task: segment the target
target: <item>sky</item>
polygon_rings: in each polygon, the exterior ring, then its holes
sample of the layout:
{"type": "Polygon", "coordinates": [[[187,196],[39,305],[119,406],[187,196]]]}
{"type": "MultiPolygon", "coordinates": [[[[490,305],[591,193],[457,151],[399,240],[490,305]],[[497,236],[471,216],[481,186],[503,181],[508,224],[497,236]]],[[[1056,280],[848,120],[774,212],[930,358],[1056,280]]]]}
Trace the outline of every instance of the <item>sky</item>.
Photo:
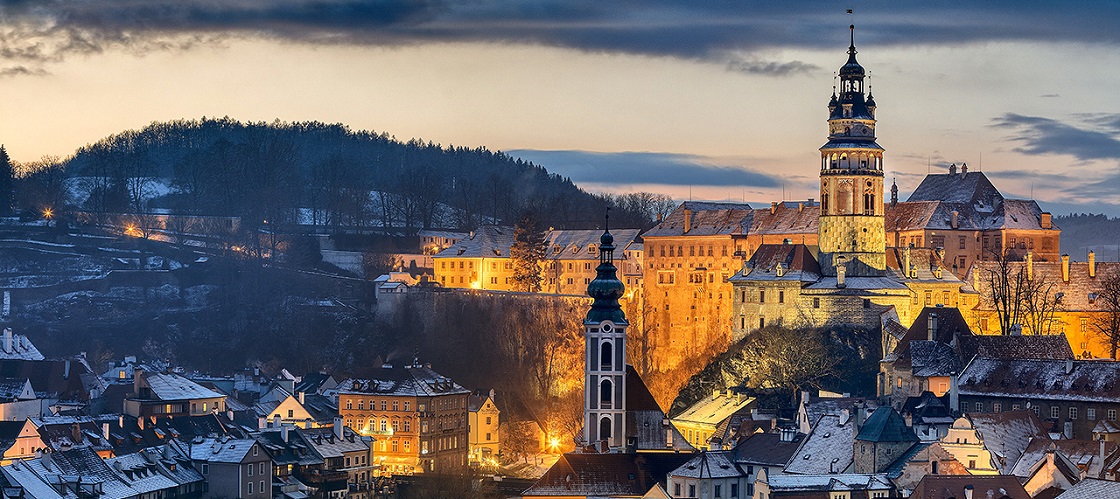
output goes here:
{"type": "Polygon", "coordinates": [[[0,0],[0,141],[16,161],[31,161],[45,155],[63,156],[104,136],[155,121],[221,116],[243,120],[324,121],[455,146],[483,146],[534,161],[592,191],[622,193],[643,190],[671,194],[674,198],[760,202],[816,197],[820,146],[825,143],[827,108],[835,71],[845,62],[850,23],[854,23],[858,60],[868,70],[878,107],[878,141],[885,149],[886,183],[897,181],[904,200],[927,172],[943,172],[951,162],[983,170],[1007,197],[1032,197],[1053,213],[1098,212],[1120,215],[1120,98],[1120,3],[1012,1],[836,2],[671,1],[509,0],[98,0],[0,0]]]}

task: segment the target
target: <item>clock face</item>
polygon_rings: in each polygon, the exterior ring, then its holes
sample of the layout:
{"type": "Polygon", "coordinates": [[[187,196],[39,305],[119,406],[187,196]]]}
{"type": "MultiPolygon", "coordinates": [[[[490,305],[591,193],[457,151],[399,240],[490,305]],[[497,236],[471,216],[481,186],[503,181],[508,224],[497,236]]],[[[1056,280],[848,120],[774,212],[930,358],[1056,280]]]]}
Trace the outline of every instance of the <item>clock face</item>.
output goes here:
{"type": "Polygon", "coordinates": [[[612,331],[612,327],[610,323],[603,323],[601,327],[601,331],[607,333],[608,333],[612,331]]]}

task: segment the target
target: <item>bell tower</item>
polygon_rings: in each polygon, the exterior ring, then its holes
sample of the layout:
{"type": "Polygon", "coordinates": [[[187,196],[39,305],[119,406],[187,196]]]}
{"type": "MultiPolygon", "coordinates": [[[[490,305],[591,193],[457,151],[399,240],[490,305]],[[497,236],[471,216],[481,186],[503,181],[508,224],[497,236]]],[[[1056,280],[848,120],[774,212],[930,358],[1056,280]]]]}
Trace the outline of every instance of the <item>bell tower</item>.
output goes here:
{"type": "Polygon", "coordinates": [[[606,228],[600,240],[599,254],[600,262],[596,269],[598,276],[588,284],[587,294],[594,299],[585,319],[585,384],[584,427],[583,440],[585,444],[598,446],[604,442],[611,448],[618,448],[624,445],[626,394],[626,331],[628,323],[619,302],[625,291],[625,286],[617,277],[613,257],[613,237],[606,228]]]}
{"type": "Polygon", "coordinates": [[[883,148],[876,143],[875,128],[875,102],[869,87],[865,90],[865,70],[856,60],[854,41],[854,24],[850,28],[851,42],[848,51],[848,60],[839,70],[839,89],[835,88],[829,104],[829,141],[821,147],[819,243],[821,269],[827,275],[837,275],[837,267],[843,267],[845,275],[866,276],[882,275],[886,269],[883,185],[883,148]]]}

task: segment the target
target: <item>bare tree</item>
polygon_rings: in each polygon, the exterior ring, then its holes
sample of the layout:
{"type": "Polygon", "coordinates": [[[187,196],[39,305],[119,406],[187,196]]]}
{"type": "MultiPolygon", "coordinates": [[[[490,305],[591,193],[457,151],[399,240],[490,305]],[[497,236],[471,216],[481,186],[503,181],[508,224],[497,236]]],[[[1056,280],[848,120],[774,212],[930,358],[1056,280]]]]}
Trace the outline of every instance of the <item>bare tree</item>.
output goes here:
{"type": "Polygon", "coordinates": [[[1031,275],[1024,264],[1015,261],[1012,252],[998,247],[989,251],[995,265],[986,269],[985,283],[988,287],[988,300],[995,310],[1000,322],[1001,334],[1010,334],[1015,326],[1026,327],[1033,334],[1051,334],[1058,325],[1056,314],[1058,303],[1053,284],[1038,276],[1031,275]]]}
{"type": "Polygon", "coordinates": [[[1110,358],[1117,359],[1117,354],[1120,349],[1120,273],[1112,272],[1100,277],[1100,290],[1096,301],[1101,310],[1100,314],[1095,315],[1092,321],[1092,327],[1097,334],[1109,347],[1110,358]]]}
{"type": "Polygon", "coordinates": [[[744,356],[748,363],[755,366],[754,378],[751,384],[761,388],[778,388],[788,392],[795,397],[800,390],[806,388],[821,388],[821,381],[835,374],[840,359],[830,352],[821,329],[798,329],[786,327],[778,322],[760,329],[748,336],[743,350],[744,356]]]}

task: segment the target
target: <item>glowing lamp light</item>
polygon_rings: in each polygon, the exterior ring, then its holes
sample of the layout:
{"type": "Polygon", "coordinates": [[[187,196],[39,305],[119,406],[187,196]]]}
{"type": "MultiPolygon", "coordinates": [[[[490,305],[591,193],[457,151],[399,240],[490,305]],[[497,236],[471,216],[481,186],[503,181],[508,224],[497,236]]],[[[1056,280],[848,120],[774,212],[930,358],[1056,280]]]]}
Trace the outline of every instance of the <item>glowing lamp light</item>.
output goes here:
{"type": "Polygon", "coordinates": [[[53,211],[51,208],[47,208],[43,210],[43,217],[48,220],[52,218],[53,216],[53,211]]]}
{"type": "Polygon", "coordinates": [[[554,452],[558,451],[560,446],[560,442],[559,438],[555,437],[551,437],[548,442],[548,446],[550,450],[554,452]]]}
{"type": "Polygon", "coordinates": [[[474,289],[481,289],[481,283],[478,281],[472,281],[470,285],[471,288],[474,289]]]}

